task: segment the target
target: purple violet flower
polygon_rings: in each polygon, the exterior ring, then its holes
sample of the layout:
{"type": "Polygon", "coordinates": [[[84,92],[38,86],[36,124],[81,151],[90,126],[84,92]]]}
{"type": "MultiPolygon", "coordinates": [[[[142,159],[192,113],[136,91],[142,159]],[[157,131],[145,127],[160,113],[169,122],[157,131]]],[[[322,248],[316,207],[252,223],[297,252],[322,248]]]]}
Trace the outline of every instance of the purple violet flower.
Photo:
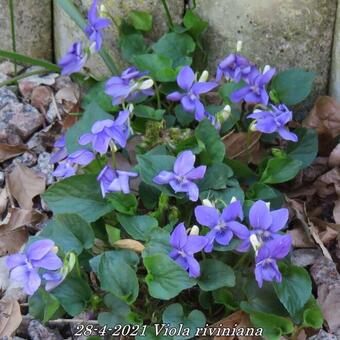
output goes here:
{"type": "Polygon", "coordinates": [[[250,237],[255,234],[260,243],[262,244],[266,242],[283,236],[277,233],[277,232],[283,229],[287,222],[289,214],[287,209],[284,208],[271,211],[265,202],[261,200],[254,203],[251,207],[249,213],[249,220],[252,230],[248,230],[248,234],[243,235],[241,238],[244,241],[238,246],[237,250],[241,252],[245,252],[249,250],[250,246],[250,237]]]}
{"type": "Polygon", "coordinates": [[[206,111],[204,114],[205,116],[211,123],[215,128],[215,129],[219,131],[221,128],[221,124],[217,118],[213,115],[206,111]]]}
{"type": "Polygon", "coordinates": [[[82,46],[82,42],[76,42],[74,43],[73,43],[69,50],[61,59],[58,64],[58,66],[62,68],[61,74],[64,75],[69,75],[73,73],[78,72],[82,69],[86,61],[87,57],[84,53],[83,50],[82,46]]]}
{"type": "Polygon", "coordinates": [[[148,73],[146,72],[141,72],[135,67],[130,67],[123,71],[121,75],[112,77],[106,82],[105,87],[105,93],[112,97],[112,105],[119,105],[126,101],[130,101],[138,99],[139,96],[143,95],[147,96],[151,96],[155,93],[152,88],[153,82],[150,78],[144,81],[140,79],[148,73]]]}
{"type": "Polygon", "coordinates": [[[204,118],[205,110],[203,103],[200,100],[200,94],[206,93],[210,91],[215,88],[218,84],[214,82],[195,82],[195,75],[192,69],[188,66],[184,66],[178,74],[177,79],[177,85],[186,92],[182,93],[176,91],[171,93],[167,95],[167,99],[171,101],[181,101],[182,106],[185,111],[191,113],[195,113],[195,120],[200,121],[204,118]]]}
{"type": "Polygon", "coordinates": [[[244,56],[237,53],[232,53],[224,59],[218,64],[216,75],[216,80],[219,81],[222,79],[222,76],[232,80],[237,83],[244,79],[246,82],[253,72],[258,72],[254,64],[253,64],[244,56]]]}
{"type": "Polygon", "coordinates": [[[138,175],[137,173],[120,170],[113,169],[107,165],[101,171],[97,178],[100,184],[102,195],[104,198],[108,192],[122,192],[126,194],[130,193],[129,183],[130,177],[137,177],[138,175]]]}
{"type": "Polygon", "coordinates": [[[231,101],[236,103],[242,100],[246,101],[248,103],[260,103],[267,106],[269,100],[269,96],[267,92],[265,87],[270,81],[276,72],[275,68],[271,68],[263,74],[258,72],[252,72],[247,81],[247,85],[231,93],[230,97],[231,101]]]}
{"type": "Polygon", "coordinates": [[[91,42],[95,43],[95,50],[98,52],[101,48],[103,39],[102,37],[102,33],[101,31],[105,28],[110,25],[110,20],[105,18],[98,17],[97,8],[97,0],[94,0],[88,12],[88,24],[85,29],[85,32],[91,42]]]}
{"type": "Polygon", "coordinates": [[[277,265],[276,261],[284,258],[289,253],[291,246],[292,241],[290,235],[286,235],[279,238],[274,239],[266,243],[261,247],[259,249],[255,260],[256,264],[255,269],[255,277],[259,287],[261,288],[263,284],[263,281],[273,281],[282,282],[282,276],[277,265]]]}
{"type": "Polygon", "coordinates": [[[202,205],[195,208],[195,213],[196,219],[201,225],[206,226],[211,229],[205,236],[207,237],[209,241],[203,250],[206,252],[212,252],[214,241],[221,245],[225,246],[229,244],[235,234],[238,237],[243,239],[244,237],[248,236],[249,232],[245,226],[237,221],[238,218],[241,222],[243,219],[243,210],[240,201],[234,201],[224,208],[222,214],[215,208],[202,205]]]}
{"type": "Polygon", "coordinates": [[[22,285],[26,294],[33,295],[41,284],[41,278],[38,272],[40,268],[50,271],[54,271],[60,269],[63,264],[61,260],[53,250],[55,245],[53,241],[46,239],[33,242],[24,253],[19,253],[8,256],[6,263],[8,268],[10,271],[10,278],[22,285]]]}
{"type": "Polygon", "coordinates": [[[107,119],[98,121],[94,123],[91,129],[91,133],[86,133],[80,137],[78,143],[81,145],[85,145],[91,143],[94,150],[95,150],[101,154],[105,154],[111,141],[112,141],[122,147],[125,147],[129,134],[129,118],[130,110],[124,110],[120,111],[118,116],[115,120],[111,119],[107,119]]]}
{"type": "Polygon", "coordinates": [[[62,283],[62,282],[65,278],[65,275],[61,275],[63,274],[59,271],[55,271],[53,272],[48,272],[44,274],[43,275],[43,279],[46,281],[45,290],[49,292],[50,291],[52,290],[62,283]]]}
{"type": "Polygon", "coordinates": [[[256,119],[255,128],[257,130],[264,133],[270,133],[277,132],[283,139],[295,142],[299,141],[297,135],[289,131],[285,125],[292,120],[293,115],[291,111],[283,103],[277,106],[271,105],[272,110],[269,111],[256,110],[251,114],[246,117],[256,119]]]}
{"type": "Polygon", "coordinates": [[[76,151],[72,153],[67,157],[65,161],[61,162],[53,172],[52,175],[56,177],[65,178],[72,176],[76,174],[76,169],[74,166],[75,164],[85,166],[92,162],[95,157],[93,153],[90,151],[85,149],[81,149],[76,151]]]}
{"type": "Polygon", "coordinates": [[[59,139],[55,141],[54,146],[54,147],[58,149],[58,150],[51,154],[50,160],[50,164],[56,163],[66,158],[67,157],[66,142],[65,135],[62,135],[59,139]]]}
{"type": "Polygon", "coordinates": [[[202,179],[204,177],[206,170],[206,166],[200,166],[195,169],[194,165],[196,157],[189,149],[180,153],[177,158],[174,164],[173,172],[165,171],[161,171],[157,176],[153,178],[153,182],[159,185],[169,184],[175,192],[183,192],[187,193],[190,200],[193,201],[197,201],[199,194],[199,188],[193,181],[202,179]]]}
{"type": "Polygon", "coordinates": [[[202,250],[208,241],[206,237],[202,236],[194,235],[188,235],[185,228],[184,223],[179,223],[175,228],[172,233],[170,237],[170,243],[173,248],[169,255],[172,259],[182,267],[189,272],[189,277],[198,277],[200,274],[200,267],[198,261],[194,258],[194,254],[202,250]]]}

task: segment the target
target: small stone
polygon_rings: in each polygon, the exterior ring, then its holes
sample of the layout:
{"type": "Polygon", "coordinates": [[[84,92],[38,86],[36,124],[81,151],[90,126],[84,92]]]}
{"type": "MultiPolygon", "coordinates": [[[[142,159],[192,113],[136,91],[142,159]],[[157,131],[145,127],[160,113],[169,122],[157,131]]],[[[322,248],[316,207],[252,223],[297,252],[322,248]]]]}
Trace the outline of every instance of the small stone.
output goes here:
{"type": "Polygon", "coordinates": [[[39,172],[43,173],[45,175],[47,182],[48,185],[52,184],[54,182],[54,178],[52,174],[52,173],[54,170],[54,165],[49,163],[51,154],[47,152],[42,152],[38,157],[38,162],[36,166],[32,169],[36,169],[39,172]]]}
{"type": "Polygon", "coordinates": [[[58,105],[59,104],[51,102],[53,103],[50,103],[49,107],[46,114],[46,118],[49,123],[51,123],[57,119],[60,114],[58,109],[58,105]]]}
{"type": "Polygon", "coordinates": [[[28,104],[16,103],[12,102],[3,107],[0,111],[0,121],[6,124],[8,128],[14,131],[24,140],[25,140],[29,137],[43,125],[44,121],[44,117],[32,106],[28,104]]]}
{"type": "Polygon", "coordinates": [[[18,100],[15,94],[7,88],[3,87],[4,88],[0,88],[0,109],[1,109],[6,105],[10,103],[17,103],[18,101],[18,100]]]}
{"type": "Polygon", "coordinates": [[[8,79],[10,78],[6,75],[0,72],[0,83],[7,80],[8,79]]]}
{"type": "Polygon", "coordinates": [[[36,155],[30,152],[26,152],[21,155],[22,156],[16,157],[14,162],[17,162],[27,166],[30,167],[36,164],[37,163],[37,159],[36,155]]]}
{"type": "Polygon", "coordinates": [[[12,128],[8,127],[6,123],[0,121],[0,143],[11,144],[11,145],[20,144],[22,143],[22,139],[18,135],[12,128]]]}
{"type": "Polygon", "coordinates": [[[57,91],[63,88],[68,87],[70,87],[74,84],[69,76],[59,76],[56,80],[54,86],[53,86],[55,89],[57,91]]]}
{"type": "MultiPolygon", "coordinates": [[[[1,63],[0,64],[0,73],[1,73],[7,76],[13,76],[15,72],[15,67],[14,63],[13,63],[9,61],[5,61],[1,63]]],[[[18,65],[17,66],[17,72],[22,70],[23,68],[22,66],[18,65]]]]}
{"type": "Polygon", "coordinates": [[[331,285],[335,283],[336,282],[340,282],[340,276],[337,270],[336,266],[333,261],[330,260],[325,257],[319,257],[321,258],[317,259],[313,265],[310,270],[311,275],[317,285],[325,284],[327,285],[331,285]]]}
{"type": "Polygon", "coordinates": [[[332,334],[328,333],[322,329],[321,329],[318,334],[315,335],[308,338],[308,340],[338,340],[337,336],[332,334]]]}

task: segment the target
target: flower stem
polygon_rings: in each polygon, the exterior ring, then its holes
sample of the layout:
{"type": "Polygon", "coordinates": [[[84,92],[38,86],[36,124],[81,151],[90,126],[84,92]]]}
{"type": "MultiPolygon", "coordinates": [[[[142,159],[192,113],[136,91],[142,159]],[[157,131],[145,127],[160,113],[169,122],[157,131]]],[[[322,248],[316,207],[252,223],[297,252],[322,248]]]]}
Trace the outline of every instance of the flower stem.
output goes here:
{"type": "Polygon", "coordinates": [[[161,104],[160,93],[159,88],[155,83],[155,90],[157,102],[157,108],[160,109],[161,109],[161,104]]]}
{"type": "MultiPolygon", "coordinates": [[[[9,9],[10,13],[10,20],[12,44],[12,51],[15,52],[16,52],[16,41],[15,24],[14,7],[13,0],[8,0],[9,9]]],[[[14,62],[14,74],[16,77],[17,73],[17,64],[18,63],[14,62]]]]}
{"type": "Polygon", "coordinates": [[[167,3],[167,1],[165,0],[161,0],[162,3],[165,11],[166,17],[168,22],[168,26],[170,30],[173,30],[174,27],[172,19],[170,13],[167,3]]]}

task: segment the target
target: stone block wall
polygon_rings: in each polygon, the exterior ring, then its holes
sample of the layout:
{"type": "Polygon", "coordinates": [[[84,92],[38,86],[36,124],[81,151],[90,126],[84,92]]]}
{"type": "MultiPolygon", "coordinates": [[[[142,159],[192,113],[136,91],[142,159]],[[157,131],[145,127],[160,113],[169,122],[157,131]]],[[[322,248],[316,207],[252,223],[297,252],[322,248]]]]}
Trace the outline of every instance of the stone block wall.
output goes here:
{"type": "MultiPolygon", "coordinates": [[[[49,60],[53,59],[53,49],[52,36],[53,32],[52,13],[52,0],[14,0],[14,8],[16,35],[16,43],[18,52],[37,58],[41,58],[49,60]]],[[[9,13],[8,0],[0,0],[0,49],[12,50],[12,43],[10,25],[10,17],[9,13]]]]}
{"type": "MultiPolygon", "coordinates": [[[[337,7],[337,0],[196,0],[198,13],[210,24],[204,38],[205,47],[209,53],[209,70],[214,72],[218,60],[235,49],[237,40],[243,40],[243,53],[260,65],[268,64],[276,67],[280,70],[291,67],[302,67],[316,72],[318,76],[312,100],[318,95],[330,93],[340,101],[340,11],[337,7]]],[[[56,61],[64,54],[73,41],[85,38],[81,31],[58,5],[58,0],[15,0],[15,8],[18,51],[34,57],[52,59],[52,47],[56,61]],[[52,13],[54,25],[52,30],[52,13]]],[[[166,22],[160,0],[102,0],[117,22],[128,15],[130,10],[135,9],[151,11],[154,19],[154,29],[150,37],[155,39],[167,30],[166,22]]],[[[8,0],[0,0],[0,18],[1,48],[11,50],[10,26],[8,12],[8,0]]],[[[124,66],[117,47],[118,32],[116,26],[112,25],[105,33],[105,44],[120,66],[124,66]]],[[[185,11],[185,4],[193,0],[167,0],[175,22],[179,22],[185,11]]],[[[94,57],[87,65],[97,75],[108,75],[108,71],[99,57],[94,57]]],[[[74,0],[85,16],[92,0],[74,0]]]]}

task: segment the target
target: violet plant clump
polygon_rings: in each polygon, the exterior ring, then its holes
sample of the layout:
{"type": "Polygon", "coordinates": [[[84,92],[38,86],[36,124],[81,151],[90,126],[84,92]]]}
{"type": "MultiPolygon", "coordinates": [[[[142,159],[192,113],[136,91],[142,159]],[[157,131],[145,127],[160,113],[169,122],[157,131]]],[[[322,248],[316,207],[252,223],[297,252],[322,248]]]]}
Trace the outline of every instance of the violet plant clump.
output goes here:
{"type": "Polygon", "coordinates": [[[50,320],[60,316],[73,317],[87,311],[101,326],[114,327],[118,324],[145,325],[145,335],[139,327],[139,339],[157,339],[155,324],[165,322],[175,326],[188,325],[189,333],[181,338],[193,338],[197,327],[213,324],[240,310],[249,315],[255,334],[273,340],[283,336],[296,338],[298,330],[305,328],[319,328],[323,318],[311,291],[311,282],[307,271],[290,263],[292,240],[285,230],[289,228],[289,213],[284,201],[281,184],[291,180],[317,156],[317,138],[315,132],[299,126],[290,103],[302,102],[306,96],[298,91],[287,93],[287,87],[311,88],[312,74],[299,70],[310,76],[310,84],[300,82],[293,70],[289,77],[269,65],[261,68],[241,53],[240,46],[219,60],[216,74],[208,74],[202,61],[202,37],[207,24],[196,13],[194,9],[188,8],[181,24],[169,24],[169,30],[155,43],[143,37],[152,29],[152,16],[147,12],[134,11],[115,26],[120,26],[119,46],[128,67],[112,74],[106,81],[96,81],[88,70],[78,73],[93,53],[101,53],[105,47],[103,34],[110,21],[99,14],[110,12],[100,1],[94,1],[89,10],[85,33],[90,42],[76,42],[59,63],[63,74],[71,74],[89,89],[83,98],[81,118],[56,142],[50,163],[55,163],[54,175],[58,179],[42,196],[54,216],[36,236],[32,236],[26,252],[8,256],[7,264],[13,280],[20,281],[29,297],[30,312],[36,317],[47,315],[50,320]],[[46,311],[48,307],[40,302],[47,297],[55,301],[55,310],[46,311]],[[55,244],[58,248],[58,256],[52,251],[55,244]],[[262,151],[255,155],[254,149],[262,151]]]}

